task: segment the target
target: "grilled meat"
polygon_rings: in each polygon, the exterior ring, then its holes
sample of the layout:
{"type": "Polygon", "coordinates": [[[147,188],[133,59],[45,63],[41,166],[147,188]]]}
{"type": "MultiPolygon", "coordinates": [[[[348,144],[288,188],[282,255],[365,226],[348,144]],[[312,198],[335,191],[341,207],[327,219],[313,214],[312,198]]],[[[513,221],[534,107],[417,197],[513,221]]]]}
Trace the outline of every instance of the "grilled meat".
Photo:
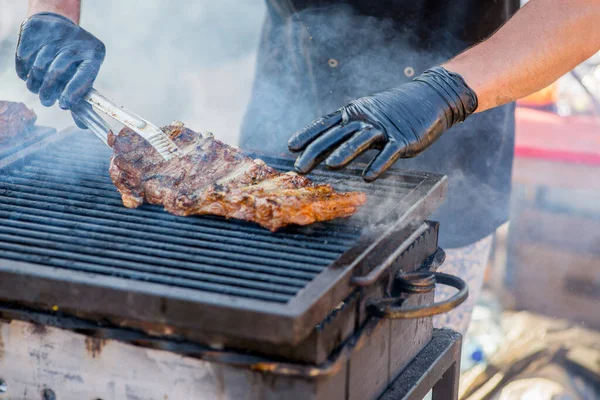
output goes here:
{"type": "Polygon", "coordinates": [[[125,207],[134,208],[140,206],[145,200],[150,203],[163,205],[168,212],[181,216],[209,214],[255,222],[272,231],[291,224],[302,225],[353,215],[366,200],[365,194],[360,192],[338,193],[330,185],[313,183],[308,178],[292,173],[280,173],[260,160],[254,160],[235,147],[229,146],[213,138],[211,134],[200,134],[184,127],[182,123],[175,123],[163,129],[186,155],[166,162],[138,135],[126,127],[117,136],[111,135],[108,141],[115,153],[111,159],[110,172],[113,182],[121,194],[125,207]]]}
{"type": "Polygon", "coordinates": [[[22,103],[11,102],[7,101],[0,101],[0,142],[7,141],[20,134],[27,133],[34,125],[37,118],[36,114],[22,103]]]}

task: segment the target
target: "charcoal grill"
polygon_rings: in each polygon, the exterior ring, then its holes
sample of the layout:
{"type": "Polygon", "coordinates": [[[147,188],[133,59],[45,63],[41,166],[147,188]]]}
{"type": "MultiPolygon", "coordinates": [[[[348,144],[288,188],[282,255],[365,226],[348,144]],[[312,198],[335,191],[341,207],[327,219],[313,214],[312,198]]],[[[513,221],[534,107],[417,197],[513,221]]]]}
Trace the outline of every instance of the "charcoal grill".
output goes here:
{"type": "MultiPolygon", "coordinates": [[[[56,326],[76,332],[184,354],[227,365],[240,365],[304,379],[327,375],[331,381],[368,397],[386,387],[431,337],[431,318],[421,318],[405,323],[384,318],[424,317],[423,308],[406,311],[406,304],[432,309],[433,292],[404,297],[398,287],[401,277],[422,267],[431,270],[443,260],[443,251],[437,248],[438,224],[424,219],[439,206],[446,192],[446,177],[419,172],[392,171],[375,183],[365,184],[360,176],[361,165],[343,172],[316,170],[309,177],[315,181],[331,183],[339,191],[367,191],[368,203],[353,217],[302,227],[288,227],[274,234],[252,223],[215,217],[177,217],[163,211],[161,207],[146,205],[134,210],[124,208],[107,172],[110,151],[87,132],[71,129],[57,133],[0,160],[0,317],[56,326]],[[386,343],[387,355],[375,358],[371,354],[386,343]],[[242,348],[245,355],[228,353],[242,348]],[[342,381],[357,376],[353,384],[342,381]],[[396,303],[390,296],[406,299],[396,303]]],[[[261,155],[256,156],[283,172],[292,168],[293,159],[261,155]]],[[[315,384],[310,393],[328,394],[323,384],[315,384]]],[[[404,281],[408,287],[418,288],[418,281],[404,281]]]]}
{"type": "MultiPolygon", "coordinates": [[[[76,130],[64,132],[52,139],[55,143],[5,164],[0,176],[0,255],[2,259],[0,291],[4,300],[50,307],[83,316],[90,315],[121,323],[136,325],[152,321],[169,328],[281,343],[297,344],[352,292],[352,273],[362,273],[406,249],[398,248],[406,238],[393,236],[411,221],[424,219],[443,199],[446,185],[445,178],[422,173],[394,172],[375,184],[366,184],[360,179],[358,170],[350,170],[350,176],[339,172],[317,171],[310,177],[318,182],[329,181],[339,190],[368,191],[368,202],[359,215],[351,218],[273,233],[249,223],[215,217],[176,217],[165,212],[159,207],[147,205],[135,210],[125,209],[107,173],[110,151],[88,134],[76,130]],[[396,191],[393,201],[387,200],[391,189],[396,191]],[[382,214],[377,220],[368,219],[376,213],[382,214]],[[372,229],[362,229],[369,222],[372,229]],[[376,207],[385,201],[384,209],[376,207]]],[[[267,163],[281,170],[291,170],[291,160],[263,157],[267,163]]]]}

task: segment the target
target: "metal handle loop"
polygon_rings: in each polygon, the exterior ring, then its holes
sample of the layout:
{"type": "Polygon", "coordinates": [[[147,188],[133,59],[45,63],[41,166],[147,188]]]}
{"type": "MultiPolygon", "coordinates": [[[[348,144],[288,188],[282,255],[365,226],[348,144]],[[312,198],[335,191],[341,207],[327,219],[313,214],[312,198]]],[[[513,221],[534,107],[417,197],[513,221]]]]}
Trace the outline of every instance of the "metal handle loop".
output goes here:
{"type": "Polygon", "coordinates": [[[403,278],[407,278],[427,280],[433,275],[435,278],[436,283],[454,287],[459,291],[449,299],[431,305],[426,307],[411,307],[393,306],[400,298],[389,298],[373,300],[368,306],[368,311],[372,314],[382,318],[393,319],[408,319],[428,317],[447,312],[455,308],[464,302],[468,296],[468,287],[465,281],[456,276],[438,272],[424,272],[426,271],[407,274],[402,275],[403,278]]]}

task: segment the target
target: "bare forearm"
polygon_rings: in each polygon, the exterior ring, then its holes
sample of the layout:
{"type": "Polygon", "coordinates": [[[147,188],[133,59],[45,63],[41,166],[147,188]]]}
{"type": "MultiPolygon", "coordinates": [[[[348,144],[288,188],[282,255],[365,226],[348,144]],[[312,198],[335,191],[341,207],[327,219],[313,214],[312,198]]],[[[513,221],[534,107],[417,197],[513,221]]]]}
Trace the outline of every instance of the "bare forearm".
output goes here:
{"type": "Polygon", "coordinates": [[[29,0],[28,16],[41,12],[51,12],[62,15],[70,19],[79,25],[80,16],[81,0],[29,0]]]}
{"type": "Polygon", "coordinates": [[[477,113],[516,100],[545,87],[591,56],[600,49],[600,0],[531,0],[518,13],[490,38],[466,51],[444,65],[447,70],[459,73],[477,94],[479,102],[477,113]]]}

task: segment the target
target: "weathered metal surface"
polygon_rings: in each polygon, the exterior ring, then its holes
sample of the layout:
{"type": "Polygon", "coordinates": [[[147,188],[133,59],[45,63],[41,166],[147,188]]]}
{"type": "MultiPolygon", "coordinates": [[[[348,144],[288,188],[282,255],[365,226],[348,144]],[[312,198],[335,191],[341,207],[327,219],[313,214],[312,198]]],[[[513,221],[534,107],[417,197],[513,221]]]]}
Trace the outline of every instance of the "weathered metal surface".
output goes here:
{"type": "MultiPolygon", "coordinates": [[[[297,345],[313,332],[314,328],[354,290],[351,279],[354,273],[364,274],[384,261],[403,242],[400,233],[413,219],[421,220],[438,207],[445,194],[446,178],[415,172],[392,172],[378,183],[368,185],[361,181],[359,170],[350,170],[349,175],[338,172],[314,171],[313,180],[331,182],[343,190],[365,190],[376,204],[390,198],[390,192],[397,194],[381,208],[373,203],[362,217],[271,234],[251,224],[214,218],[183,218],[172,216],[155,207],[130,210],[123,208],[106,172],[107,153],[96,153],[92,146],[102,146],[89,135],[70,135],[67,146],[57,146],[11,164],[0,176],[0,299],[48,310],[54,307],[77,316],[107,320],[118,325],[138,328],[157,334],[204,335],[204,342],[220,346],[229,340],[254,340],[276,344],[297,345]],[[361,225],[374,214],[380,214],[369,222],[385,221],[362,234],[361,225]],[[73,154],[85,154],[82,159],[73,154]]],[[[268,163],[282,169],[292,165],[290,160],[268,159],[268,163]]]]}
{"type": "Polygon", "coordinates": [[[378,400],[422,400],[432,388],[433,390],[433,400],[458,400],[458,387],[460,372],[461,335],[453,331],[442,329],[434,329],[432,339],[391,384],[378,400]]]}
{"type": "Polygon", "coordinates": [[[284,363],[261,363],[249,368],[240,368],[233,365],[184,357],[171,352],[125,344],[114,340],[91,338],[77,333],[21,321],[0,322],[0,340],[2,347],[0,362],[0,377],[6,382],[8,399],[39,400],[44,393],[54,393],[57,400],[84,399],[182,399],[324,399],[373,398],[387,386],[390,351],[385,348],[381,333],[388,330],[389,322],[373,320],[365,329],[355,346],[343,349],[351,353],[340,355],[339,362],[335,362],[327,375],[313,377],[289,376],[270,373],[270,365],[286,367],[284,363]],[[380,374],[367,376],[361,366],[372,368],[380,374]],[[372,353],[378,347],[377,355],[372,353]]]}
{"type": "MultiPolygon", "coordinates": [[[[100,399],[105,400],[132,400],[251,399],[305,399],[342,400],[354,398],[366,399],[374,398],[388,386],[388,378],[383,374],[375,381],[370,381],[376,376],[365,377],[358,374],[358,365],[368,357],[369,363],[376,371],[385,373],[382,367],[389,362],[383,347],[373,354],[368,353],[385,344],[377,336],[384,324],[374,331],[362,354],[358,351],[334,376],[318,379],[304,379],[281,376],[185,357],[165,351],[143,348],[111,340],[95,341],[83,335],[51,327],[45,327],[21,321],[0,322],[0,379],[5,382],[6,392],[0,394],[0,399],[39,400],[46,393],[54,393],[56,400],[100,399]],[[376,354],[383,355],[377,363],[376,354]],[[354,364],[355,372],[348,371],[354,364]]],[[[420,399],[435,385],[434,398],[442,400],[455,399],[460,357],[460,336],[448,331],[437,331],[431,341],[395,380],[381,398],[385,400],[420,399]]]]}
{"type": "Polygon", "coordinates": [[[33,324],[19,321],[0,323],[0,337],[3,344],[0,360],[0,377],[6,382],[7,392],[0,395],[0,399],[40,400],[44,391],[52,390],[58,400],[100,399],[105,400],[145,400],[240,399],[343,399],[345,391],[343,382],[346,375],[344,369],[330,381],[315,381],[278,377],[263,373],[180,356],[169,352],[138,347],[111,340],[102,341],[52,327],[41,328],[33,324]]]}
{"type": "MultiPolygon", "coordinates": [[[[400,374],[419,352],[432,340],[433,325],[431,317],[405,320],[390,320],[390,363],[388,381],[389,385],[400,374]]],[[[410,296],[405,302],[407,306],[426,306],[432,304],[434,300],[434,292],[410,296]]]]}

